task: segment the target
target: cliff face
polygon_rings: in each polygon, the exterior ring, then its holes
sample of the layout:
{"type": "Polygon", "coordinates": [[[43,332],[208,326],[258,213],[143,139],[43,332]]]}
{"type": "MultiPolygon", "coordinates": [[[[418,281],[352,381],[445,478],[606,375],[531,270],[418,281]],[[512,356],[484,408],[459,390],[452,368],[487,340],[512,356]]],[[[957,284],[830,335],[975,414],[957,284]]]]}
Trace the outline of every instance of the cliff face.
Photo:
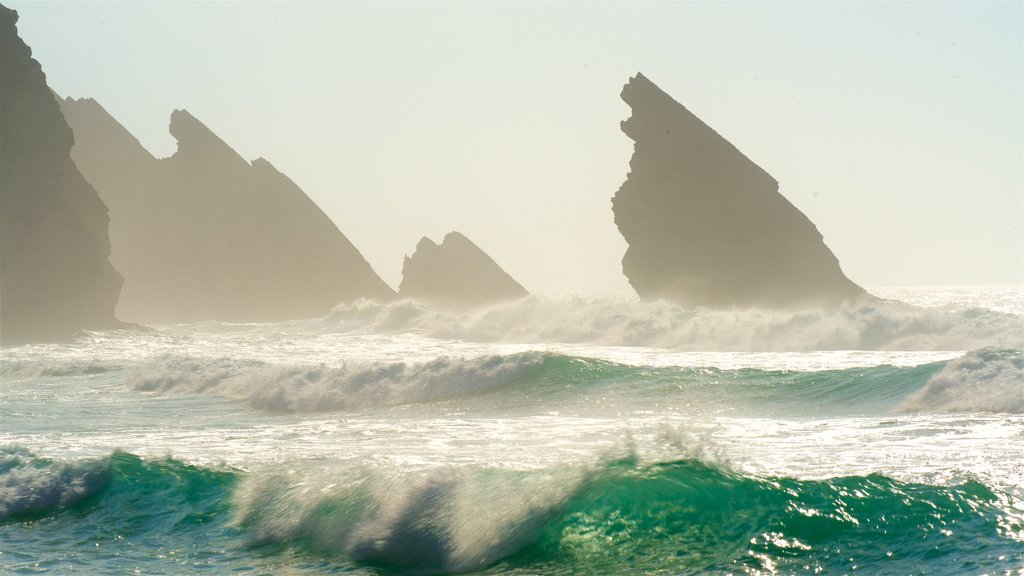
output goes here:
{"type": "Polygon", "coordinates": [[[623,259],[623,271],[641,298],[671,300],[687,306],[784,308],[830,306],[861,297],[866,293],[843,274],[838,262],[811,221],[778,192],[778,182],[723,138],[641,74],[627,82],[621,96],[632,109],[632,116],[621,124],[622,131],[635,142],[630,173],[612,200],[615,222],[629,245],[623,259]]]}
{"type": "Polygon", "coordinates": [[[461,233],[450,231],[439,245],[425,237],[420,240],[412,257],[405,257],[403,268],[403,278],[399,291],[399,297],[415,300],[437,309],[458,311],[528,296],[528,292],[483,251],[461,233]]]}
{"type": "Polygon", "coordinates": [[[39,62],[31,58],[31,50],[16,33],[17,12],[0,5],[0,342],[11,343],[69,338],[83,329],[99,329],[119,326],[114,314],[122,279],[107,260],[110,253],[107,208],[70,158],[73,136],[47,84],[39,62]]]}
{"type": "Polygon", "coordinates": [[[269,321],[325,315],[334,305],[362,298],[391,299],[396,294],[379,278],[361,254],[300,188],[263,158],[249,163],[187,111],[172,112],[169,131],[178,141],[178,151],[169,158],[156,159],[93,99],[65,99],[60,104],[77,138],[71,154],[110,208],[111,260],[126,278],[118,310],[120,318],[149,323],[208,321],[269,321]]]}

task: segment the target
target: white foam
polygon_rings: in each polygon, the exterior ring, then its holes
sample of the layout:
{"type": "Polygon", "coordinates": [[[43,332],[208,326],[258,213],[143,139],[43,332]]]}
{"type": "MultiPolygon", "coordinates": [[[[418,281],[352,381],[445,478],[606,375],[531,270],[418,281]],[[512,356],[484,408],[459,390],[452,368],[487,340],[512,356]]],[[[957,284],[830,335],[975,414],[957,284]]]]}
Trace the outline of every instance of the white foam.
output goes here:
{"type": "Polygon", "coordinates": [[[359,318],[359,329],[374,332],[412,332],[436,338],[488,342],[586,343],[607,346],[647,346],[679,351],[738,351],[767,352],[832,350],[966,350],[989,345],[1024,348],[1024,318],[1017,315],[977,308],[958,310],[920,308],[896,302],[883,301],[828,310],[817,309],[798,311],[684,309],[667,302],[641,302],[632,298],[579,298],[559,299],[533,297],[469,314],[445,315],[405,301],[376,307],[376,321],[366,322],[371,303],[338,308],[326,318],[292,327],[321,332],[352,330],[353,318],[359,318]]]}
{"type": "Polygon", "coordinates": [[[971,351],[961,358],[949,362],[943,370],[931,378],[922,389],[910,397],[902,404],[901,410],[908,411],[955,412],[1001,412],[1019,414],[1024,413],[1024,351],[990,347],[971,351]]]}
{"type": "Polygon", "coordinates": [[[215,393],[244,401],[258,409],[283,413],[344,410],[432,401],[490,392],[499,389],[541,365],[545,356],[539,353],[524,353],[506,356],[496,355],[467,359],[440,357],[424,363],[389,362],[347,363],[337,367],[322,365],[277,365],[256,361],[164,356],[130,370],[125,378],[128,385],[138,390],[168,393],[215,393]]]}
{"type": "Polygon", "coordinates": [[[34,360],[5,360],[0,367],[0,375],[4,378],[56,378],[80,376],[90,376],[118,370],[121,366],[96,361],[82,360],[74,358],[46,358],[34,360]]]}
{"type": "Polygon", "coordinates": [[[57,508],[65,507],[99,491],[111,480],[110,458],[65,462],[49,461],[37,458],[31,452],[19,447],[0,448],[0,520],[17,515],[38,513],[57,508]]]}
{"type": "Polygon", "coordinates": [[[255,471],[249,475],[235,493],[236,525],[246,530],[255,543],[271,543],[301,540],[317,548],[344,553],[351,558],[420,573],[459,572],[480,569],[528,544],[546,521],[556,514],[586,478],[583,470],[535,471],[527,474],[506,470],[471,470],[442,466],[416,470],[341,469],[330,466],[318,469],[307,466],[301,469],[255,471]]]}

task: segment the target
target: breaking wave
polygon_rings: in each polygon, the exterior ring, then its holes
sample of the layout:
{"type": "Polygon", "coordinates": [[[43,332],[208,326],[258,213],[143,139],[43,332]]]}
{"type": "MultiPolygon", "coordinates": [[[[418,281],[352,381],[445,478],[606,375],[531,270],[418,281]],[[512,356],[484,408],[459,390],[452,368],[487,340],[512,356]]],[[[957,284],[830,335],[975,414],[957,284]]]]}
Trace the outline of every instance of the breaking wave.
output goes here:
{"type": "Polygon", "coordinates": [[[692,411],[702,407],[714,413],[821,415],[890,413],[894,410],[936,412],[1022,412],[1024,354],[1020,350],[984,348],[951,361],[912,366],[879,366],[817,371],[631,366],[602,360],[551,353],[532,352],[464,358],[441,357],[422,363],[389,362],[351,363],[339,366],[271,364],[262,361],[165,356],[128,370],[125,382],[135,390],[168,394],[210,393],[241,401],[259,410],[278,413],[298,413],[359,410],[456,400],[465,409],[473,402],[488,402],[483,408],[511,408],[528,405],[554,411],[575,405],[592,406],[592,398],[599,396],[611,405],[636,405],[640,397],[663,406],[676,405],[692,411]]]}
{"type": "Polygon", "coordinates": [[[408,301],[383,305],[367,302],[339,307],[323,319],[293,324],[290,329],[320,332],[415,332],[429,337],[486,342],[553,342],[652,347],[684,351],[762,351],[769,352],[823,350],[965,350],[995,345],[1024,348],[1024,318],[1018,315],[979,308],[956,310],[940,308],[919,308],[893,301],[881,301],[829,310],[782,311],[685,309],[667,302],[641,302],[628,298],[529,298],[473,313],[458,315],[442,314],[408,301]]]}
{"type": "Polygon", "coordinates": [[[55,461],[38,457],[29,451],[19,447],[2,447],[0,451],[0,522],[19,517],[41,514],[72,505],[98,492],[107,486],[111,478],[111,468],[109,459],[96,459],[68,462],[55,461]]]}
{"type": "Polygon", "coordinates": [[[950,361],[942,371],[932,377],[921,390],[909,397],[900,408],[906,411],[961,412],[1000,412],[1020,414],[1024,412],[1024,352],[1018,349],[984,348],[971,351],[961,358],[950,361]]]}
{"type": "Polygon", "coordinates": [[[126,378],[127,384],[136,390],[181,393],[213,393],[245,401],[256,409],[282,413],[345,410],[426,402],[488,393],[501,389],[544,364],[547,355],[539,353],[523,353],[511,355],[495,355],[465,360],[442,357],[425,363],[386,362],[346,364],[338,367],[277,365],[256,361],[165,356],[130,370],[126,378]]]}
{"type": "Polygon", "coordinates": [[[30,360],[4,359],[0,366],[0,377],[7,378],[42,378],[88,376],[93,376],[119,370],[124,367],[119,364],[110,364],[98,361],[83,360],[75,359],[44,358],[30,360]]]}
{"type": "MultiPolygon", "coordinates": [[[[45,513],[80,535],[119,534],[124,542],[161,541],[182,556],[175,561],[201,570],[205,545],[234,550],[238,535],[265,555],[294,555],[343,570],[370,566],[394,573],[655,573],[662,574],[836,572],[955,574],[1010,571],[1024,562],[1024,523],[1017,503],[974,480],[950,487],[907,483],[876,475],[813,480],[753,477],[691,460],[644,463],[631,456],[588,467],[530,470],[443,467],[418,469],[338,465],[326,462],[301,462],[248,472],[192,466],[172,459],[144,460],[125,452],[89,461],[44,462],[24,451],[7,450],[23,463],[3,470],[1,478],[15,478],[14,469],[79,469],[62,480],[67,493],[87,469],[101,470],[105,480],[82,501],[56,499],[6,515],[1,531],[45,513]]],[[[7,479],[7,486],[23,485],[7,479]]]]}

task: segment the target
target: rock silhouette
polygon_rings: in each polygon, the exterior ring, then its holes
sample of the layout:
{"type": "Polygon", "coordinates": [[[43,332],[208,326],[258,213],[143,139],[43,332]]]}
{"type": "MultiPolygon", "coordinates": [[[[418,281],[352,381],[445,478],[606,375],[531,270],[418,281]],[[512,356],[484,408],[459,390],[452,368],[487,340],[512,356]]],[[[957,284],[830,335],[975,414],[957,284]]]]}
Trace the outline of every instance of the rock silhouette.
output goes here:
{"type": "Polygon", "coordinates": [[[84,329],[101,329],[121,326],[114,314],[122,279],[109,262],[108,212],[95,189],[84,179],[70,156],[74,138],[47,84],[40,64],[31,57],[31,50],[17,34],[17,12],[0,5],[0,343],[69,339],[84,329]]]}
{"type": "Polygon", "coordinates": [[[405,257],[399,296],[417,301],[439,310],[460,311],[484,305],[521,298],[528,295],[528,291],[503,270],[492,258],[461,233],[453,231],[447,234],[440,245],[425,237],[420,240],[412,257],[405,257]]]}
{"type": "Polygon", "coordinates": [[[95,100],[65,98],[60,104],[77,137],[72,156],[110,208],[111,260],[126,280],[117,311],[120,318],[149,323],[209,321],[273,321],[324,315],[336,304],[363,298],[392,299],[395,295],[336,226],[297,185],[262,158],[247,162],[196,118],[183,109],[172,112],[169,130],[179,143],[175,155],[157,160],[95,100]]]}
{"type": "Polygon", "coordinates": [[[632,109],[632,116],[621,124],[622,131],[635,142],[629,175],[612,200],[616,223],[629,246],[621,263],[631,285],[643,299],[667,299],[686,306],[790,308],[832,306],[865,296],[865,291],[847,278],[813,223],[778,192],[778,182],[697,117],[639,73],[625,85],[620,96],[632,109]]]}

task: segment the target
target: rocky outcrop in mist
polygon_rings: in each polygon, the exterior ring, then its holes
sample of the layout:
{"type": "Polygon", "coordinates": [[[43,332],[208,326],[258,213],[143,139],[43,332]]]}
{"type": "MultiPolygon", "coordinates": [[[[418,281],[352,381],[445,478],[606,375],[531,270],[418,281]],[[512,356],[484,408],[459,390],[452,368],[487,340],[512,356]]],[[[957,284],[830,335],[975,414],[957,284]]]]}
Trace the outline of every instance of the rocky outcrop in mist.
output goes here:
{"type": "Polygon", "coordinates": [[[612,200],[616,224],[629,245],[622,261],[624,274],[641,298],[670,300],[685,306],[789,308],[831,306],[865,296],[865,291],[848,279],[812,222],[778,192],[778,182],[708,126],[640,73],[624,86],[621,97],[632,109],[632,116],[621,124],[622,131],[635,142],[629,175],[612,200]]]}
{"type": "Polygon", "coordinates": [[[40,64],[31,57],[31,50],[17,34],[17,12],[0,5],[0,342],[7,344],[28,341],[53,340],[73,337],[83,329],[103,329],[121,325],[113,316],[122,280],[109,261],[108,212],[94,188],[84,179],[70,156],[74,138],[50,90],[40,64]]]}
{"type": "Polygon", "coordinates": [[[111,261],[126,278],[117,314],[124,319],[148,323],[187,322],[206,320],[239,321],[272,321],[325,315],[334,305],[363,298],[389,300],[396,296],[337,227],[297,185],[262,158],[247,162],[196,118],[183,109],[172,112],[169,131],[179,144],[175,155],[157,160],[95,100],[66,98],[60,104],[77,138],[71,155],[110,208],[111,261]]]}
{"type": "Polygon", "coordinates": [[[437,309],[458,311],[528,296],[528,291],[499,266],[492,258],[461,233],[453,231],[447,234],[440,245],[425,237],[420,240],[412,257],[405,257],[399,296],[417,301],[437,309]]]}

